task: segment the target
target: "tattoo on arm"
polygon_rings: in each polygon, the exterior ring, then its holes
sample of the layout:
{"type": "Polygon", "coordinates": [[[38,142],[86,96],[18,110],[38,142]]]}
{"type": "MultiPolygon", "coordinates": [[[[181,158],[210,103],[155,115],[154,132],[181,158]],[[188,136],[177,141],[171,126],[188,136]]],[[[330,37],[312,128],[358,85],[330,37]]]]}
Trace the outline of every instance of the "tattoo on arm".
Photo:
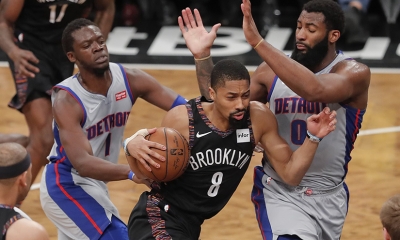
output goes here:
{"type": "Polygon", "coordinates": [[[211,72],[213,68],[213,62],[210,57],[209,59],[200,61],[195,61],[196,67],[196,74],[200,91],[201,95],[205,97],[205,98],[209,100],[210,98],[209,91],[208,91],[210,84],[210,78],[211,72]]]}

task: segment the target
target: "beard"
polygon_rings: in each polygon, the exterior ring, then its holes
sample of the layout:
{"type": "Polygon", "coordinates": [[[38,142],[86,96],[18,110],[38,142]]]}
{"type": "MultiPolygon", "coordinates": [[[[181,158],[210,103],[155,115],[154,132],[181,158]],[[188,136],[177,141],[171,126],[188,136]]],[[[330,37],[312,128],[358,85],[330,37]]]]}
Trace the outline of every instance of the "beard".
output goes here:
{"type": "Polygon", "coordinates": [[[296,44],[291,56],[291,58],[301,64],[307,68],[312,71],[312,69],[313,69],[320,64],[327,54],[328,50],[328,34],[326,34],[326,36],[318,43],[312,48],[305,44],[300,42],[296,42],[295,44],[299,43],[304,45],[307,49],[304,53],[303,51],[297,49],[296,44]]]}
{"type": "Polygon", "coordinates": [[[229,118],[229,124],[231,129],[237,129],[242,127],[243,123],[247,121],[247,114],[246,114],[249,108],[245,109],[238,110],[232,113],[230,113],[229,118]],[[239,120],[236,119],[232,116],[239,113],[242,112],[244,113],[243,119],[239,120]]]}
{"type": "Polygon", "coordinates": [[[103,64],[105,65],[97,68],[95,68],[94,67],[93,72],[96,76],[100,77],[103,76],[105,72],[109,70],[109,64],[107,61],[107,64],[103,64]]]}

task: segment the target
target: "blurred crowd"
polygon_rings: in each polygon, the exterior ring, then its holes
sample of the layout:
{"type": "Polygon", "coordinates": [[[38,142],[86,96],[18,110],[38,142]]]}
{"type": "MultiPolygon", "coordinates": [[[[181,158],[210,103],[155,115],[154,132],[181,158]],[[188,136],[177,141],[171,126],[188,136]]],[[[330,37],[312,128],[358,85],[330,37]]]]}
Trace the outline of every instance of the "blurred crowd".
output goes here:
{"type": "MultiPolygon", "coordinates": [[[[115,25],[122,26],[136,26],[144,22],[149,23],[163,25],[177,25],[177,19],[181,10],[187,7],[199,9],[202,14],[204,24],[210,26],[219,22],[224,26],[229,26],[240,27],[242,22],[242,17],[240,9],[241,0],[220,0],[216,1],[206,0],[124,0],[122,1],[117,1],[117,12],[115,21],[115,25]]],[[[342,7],[345,12],[346,22],[346,28],[339,44],[343,50],[357,50],[363,47],[369,36],[389,36],[392,41],[398,42],[400,39],[400,27],[398,14],[400,10],[400,0],[336,0],[342,7]]],[[[295,28],[294,22],[301,10],[301,6],[309,0],[253,0],[252,5],[253,13],[259,30],[265,36],[270,28],[275,27],[286,27],[295,28]]]]}

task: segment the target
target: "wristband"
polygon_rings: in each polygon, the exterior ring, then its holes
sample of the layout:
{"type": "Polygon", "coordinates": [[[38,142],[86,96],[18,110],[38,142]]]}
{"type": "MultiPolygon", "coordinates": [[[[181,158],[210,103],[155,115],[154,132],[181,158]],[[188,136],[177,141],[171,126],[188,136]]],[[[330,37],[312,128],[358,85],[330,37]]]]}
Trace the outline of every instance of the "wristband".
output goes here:
{"type": "Polygon", "coordinates": [[[130,171],[128,174],[128,179],[129,179],[133,181],[133,178],[135,175],[133,171],[130,171]]]}
{"type": "Polygon", "coordinates": [[[126,156],[131,156],[131,155],[127,149],[127,146],[130,141],[139,135],[143,136],[144,137],[145,137],[150,134],[149,133],[147,129],[142,129],[138,131],[130,137],[126,139],[125,140],[123,143],[123,148],[126,156]]]}
{"type": "Polygon", "coordinates": [[[312,134],[307,130],[307,136],[310,140],[311,141],[317,143],[318,143],[324,138],[320,138],[312,134]]]}
{"type": "Polygon", "coordinates": [[[264,40],[265,39],[261,39],[253,48],[254,49],[256,49],[264,40]]]}
{"type": "Polygon", "coordinates": [[[211,55],[208,56],[203,58],[199,58],[199,59],[194,58],[194,60],[199,61],[201,61],[209,59],[211,56],[211,55]]]}
{"type": "Polygon", "coordinates": [[[178,95],[172,105],[170,109],[171,109],[179,105],[183,105],[187,103],[187,100],[180,95],[178,95]]]}

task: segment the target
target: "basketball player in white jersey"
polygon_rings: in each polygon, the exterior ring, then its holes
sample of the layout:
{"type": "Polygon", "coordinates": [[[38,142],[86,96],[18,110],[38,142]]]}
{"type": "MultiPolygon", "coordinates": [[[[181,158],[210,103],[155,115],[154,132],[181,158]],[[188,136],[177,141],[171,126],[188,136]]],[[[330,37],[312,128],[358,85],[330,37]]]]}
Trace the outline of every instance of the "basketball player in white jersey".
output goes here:
{"type": "MultiPolygon", "coordinates": [[[[313,139],[321,142],[313,161],[300,184],[294,187],[284,182],[276,172],[268,159],[264,157],[261,166],[255,168],[254,185],[252,196],[260,229],[263,239],[283,240],[294,239],[311,239],[336,240],[340,238],[348,207],[349,193],[344,180],[347,173],[347,166],[351,158],[350,154],[353,148],[367,106],[370,71],[367,66],[347,57],[341,52],[336,50],[336,43],[344,27],[344,17],[341,8],[333,0],[313,0],[305,4],[297,22],[295,48],[290,58],[260,37],[251,14],[250,0],[243,0],[241,8],[244,15],[243,28],[246,39],[264,61],[253,74],[251,80],[251,99],[269,103],[270,108],[277,118],[280,134],[289,144],[293,150],[297,149],[303,142],[306,137],[311,137],[304,127],[306,118],[326,106],[337,111],[338,121],[336,131],[324,139],[313,139]]],[[[203,96],[208,97],[209,78],[213,63],[210,57],[210,50],[220,24],[215,24],[209,34],[203,26],[199,12],[195,10],[193,15],[190,9],[184,9],[178,21],[187,45],[194,55],[199,85],[203,96]]]]}
{"type": "MultiPolygon", "coordinates": [[[[106,182],[133,179],[133,175],[128,165],[117,164],[122,142],[123,132],[133,105],[137,98],[141,98],[167,111],[177,105],[186,103],[185,99],[169,89],[161,85],[152,77],[142,71],[126,69],[118,64],[110,63],[105,39],[100,30],[93,22],[85,19],[77,19],[68,24],[63,33],[62,42],[64,50],[70,61],[75,63],[79,69],[79,73],[63,81],[55,86],[52,97],[54,119],[53,123],[54,143],[41,179],[41,204],[47,216],[56,226],[58,230],[58,239],[128,239],[127,227],[119,218],[119,212],[109,198],[106,182]]],[[[140,159],[148,154],[163,159],[148,148],[152,147],[163,149],[162,145],[137,138],[131,141],[137,141],[130,150],[133,157],[140,159]]]]}

